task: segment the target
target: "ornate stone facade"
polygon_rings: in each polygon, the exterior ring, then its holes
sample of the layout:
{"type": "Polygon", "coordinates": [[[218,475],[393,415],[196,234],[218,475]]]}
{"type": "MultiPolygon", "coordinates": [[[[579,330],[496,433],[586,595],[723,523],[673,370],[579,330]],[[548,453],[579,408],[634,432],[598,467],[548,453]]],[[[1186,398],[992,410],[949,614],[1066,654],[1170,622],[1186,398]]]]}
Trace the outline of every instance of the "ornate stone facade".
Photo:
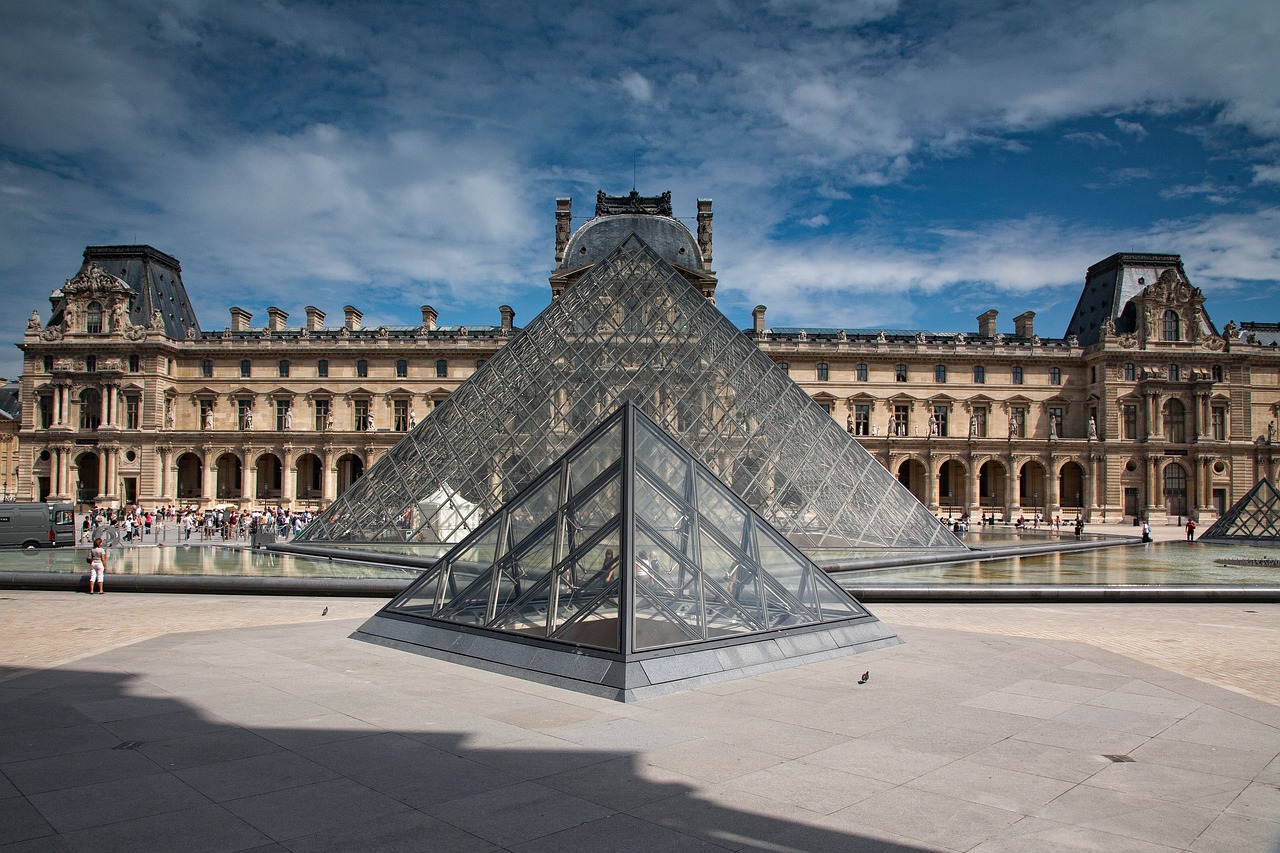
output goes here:
{"type": "MultiPolygon", "coordinates": [[[[972,332],[769,328],[761,305],[745,332],[933,511],[954,516],[1082,515],[1094,522],[1182,516],[1215,518],[1264,476],[1277,475],[1276,422],[1280,416],[1280,324],[1214,325],[1176,255],[1118,254],[1090,267],[1079,305],[1063,338],[1039,336],[1031,311],[1014,318],[1014,334],[996,332],[996,311],[985,312],[972,332]]],[[[224,331],[201,330],[190,307],[177,260],[148,247],[89,247],[80,273],[53,292],[48,323],[34,313],[20,347],[25,356],[17,488],[21,497],[103,504],[246,504],[317,508],[331,501],[518,332],[512,309],[502,306],[495,326],[442,326],[434,309],[424,305],[419,326],[363,328],[360,310],[346,305],[341,326],[325,326],[325,312],[308,305],[304,324],[289,326],[286,312],[270,306],[266,326],[253,326],[251,313],[234,306],[224,331]]],[[[552,298],[575,282],[609,244],[618,214],[670,218],[669,197],[600,197],[595,217],[570,234],[571,201],[557,200],[552,298]]],[[[664,248],[691,284],[713,299],[711,201],[698,200],[697,232],[664,248]]]]}

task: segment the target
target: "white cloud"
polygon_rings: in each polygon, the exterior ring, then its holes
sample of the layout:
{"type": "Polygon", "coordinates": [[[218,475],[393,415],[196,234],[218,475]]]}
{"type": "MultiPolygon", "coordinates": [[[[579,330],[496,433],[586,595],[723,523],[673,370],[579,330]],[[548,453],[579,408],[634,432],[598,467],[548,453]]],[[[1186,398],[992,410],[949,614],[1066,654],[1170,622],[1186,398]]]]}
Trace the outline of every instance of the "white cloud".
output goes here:
{"type": "Polygon", "coordinates": [[[1253,167],[1253,183],[1280,183],[1280,165],[1257,165],[1253,167]]]}
{"type": "Polygon", "coordinates": [[[1134,137],[1139,140],[1147,138],[1150,134],[1141,123],[1128,121],[1121,118],[1116,118],[1114,123],[1119,130],[1134,137]]]}
{"type": "Polygon", "coordinates": [[[830,221],[828,217],[824,214],[817,214],[813,216],[799,220],[800,224],[810,228],[819,228],[828,225],[830,221]]]}
{"type": "Polygon", "coordinates": [[[646,77],[636,71],[631,71],[619,78],[619,85],[635,100],[641,103],[649,103],[653,97],[653,85],[646,77]]]}

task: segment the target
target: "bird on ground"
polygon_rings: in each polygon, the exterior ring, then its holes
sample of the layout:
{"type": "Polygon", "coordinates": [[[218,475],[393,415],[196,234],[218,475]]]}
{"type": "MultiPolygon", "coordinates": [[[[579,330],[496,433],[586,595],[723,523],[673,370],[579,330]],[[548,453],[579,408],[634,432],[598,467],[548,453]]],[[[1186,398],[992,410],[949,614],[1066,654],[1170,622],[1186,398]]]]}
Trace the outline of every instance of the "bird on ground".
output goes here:
{"type": "Polygon", "coordinates": [[[866,670],[861,677],[858,683],[860,684],[864,684],[868,682],[870,677],[870,672],[866,670]]]}
{"type": "Polygon", "coordinates": [[[327,616],[328,612],[328,608],[327,606],[323,609],[322,614],[322,616],[327,616]]]}

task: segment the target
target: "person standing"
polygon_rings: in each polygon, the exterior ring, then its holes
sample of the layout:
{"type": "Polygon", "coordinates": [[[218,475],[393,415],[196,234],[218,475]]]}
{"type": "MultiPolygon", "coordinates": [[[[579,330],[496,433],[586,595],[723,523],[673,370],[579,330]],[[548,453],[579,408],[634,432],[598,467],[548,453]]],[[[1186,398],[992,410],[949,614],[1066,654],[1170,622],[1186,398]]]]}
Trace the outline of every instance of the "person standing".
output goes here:
{"type": "Polygon", "coordinates": [[[1187,541],[1190,542],[1194,540],[1194,532],[1196,528],[1196,524],[1195,521],[1189,518],[1186,523],[1185,527],[1186,531],[1187,541]]]}
{"type": "Polygon", "coordinates": [[[1152,541],[1151,534],[1151,529],[1149,523],[1145,520],[1144,520],[1141,527],[1141,541],[1145,543],[1149,543],[1152,541]]]}
{"type": "Polygon", "coordinates": [[[90,567],[90,594],[100,594],[104,594],[103,583],[105,572],[106,554],[102,538],[96,538],[88,556],[88,560],[90,567]],[[96,582],[97,588],[96,593],[94,587],[96,582]]]}

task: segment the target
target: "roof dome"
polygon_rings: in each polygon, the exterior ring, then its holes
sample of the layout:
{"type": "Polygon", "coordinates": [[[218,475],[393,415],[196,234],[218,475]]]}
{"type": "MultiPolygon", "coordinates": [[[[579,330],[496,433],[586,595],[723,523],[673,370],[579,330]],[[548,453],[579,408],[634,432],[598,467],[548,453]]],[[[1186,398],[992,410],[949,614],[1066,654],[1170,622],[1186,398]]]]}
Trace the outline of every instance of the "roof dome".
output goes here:
{"type": "Polygon", "coordinates": [[[703,259],[694,235],[681,223],[672,217],[640,214],[597,216],[581,226],[568,242],[560,269],[574,269],[594,263],[619,245],[634,233],[658,255],[673,265],[691,270],[704,270],[703,259]]]}

